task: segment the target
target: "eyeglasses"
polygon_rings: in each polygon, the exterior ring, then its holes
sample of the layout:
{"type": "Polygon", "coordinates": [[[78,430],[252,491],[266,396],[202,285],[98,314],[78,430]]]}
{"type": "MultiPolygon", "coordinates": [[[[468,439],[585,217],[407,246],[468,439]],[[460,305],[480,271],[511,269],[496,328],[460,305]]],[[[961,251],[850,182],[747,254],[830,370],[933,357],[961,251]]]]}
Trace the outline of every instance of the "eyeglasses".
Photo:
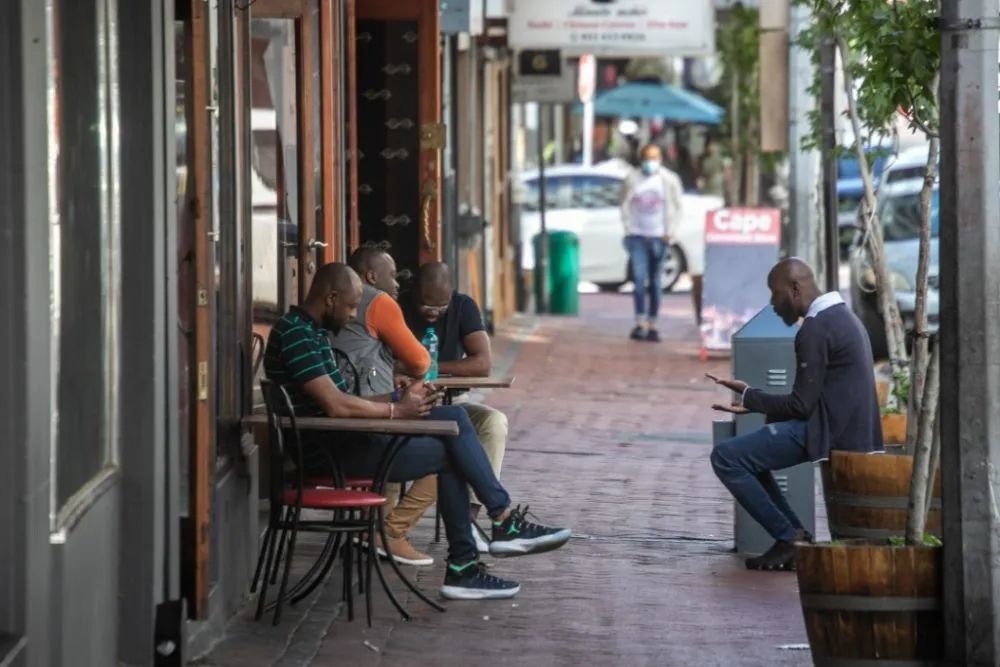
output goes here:
{"type": "Polygon", "coordinates": [[[430,306],[422,304],[421,303],[420,310],[423,314],[430,316],[440,316],[447,312],[449,305],[439,306],[430,306]]]}

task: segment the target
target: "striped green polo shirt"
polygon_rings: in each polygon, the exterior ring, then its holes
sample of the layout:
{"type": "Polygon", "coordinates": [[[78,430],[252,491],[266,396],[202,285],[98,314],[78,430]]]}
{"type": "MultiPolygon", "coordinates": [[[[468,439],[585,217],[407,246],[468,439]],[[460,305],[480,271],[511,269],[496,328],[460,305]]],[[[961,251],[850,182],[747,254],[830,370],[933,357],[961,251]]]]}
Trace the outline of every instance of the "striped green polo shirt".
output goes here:
{"type": "Polygon", "coordinates": [[[297,416],[324,416],[323,412],[319,405],[302,390],[302,385],[322,375],[327,375],[341,391],[345,391],[346,384],[335,363],[327,332],[309,314],[294,305],[273,327],[268,338],[264,362],[265,375],[272,381],[284,387],[288,391],[297,416]]]}

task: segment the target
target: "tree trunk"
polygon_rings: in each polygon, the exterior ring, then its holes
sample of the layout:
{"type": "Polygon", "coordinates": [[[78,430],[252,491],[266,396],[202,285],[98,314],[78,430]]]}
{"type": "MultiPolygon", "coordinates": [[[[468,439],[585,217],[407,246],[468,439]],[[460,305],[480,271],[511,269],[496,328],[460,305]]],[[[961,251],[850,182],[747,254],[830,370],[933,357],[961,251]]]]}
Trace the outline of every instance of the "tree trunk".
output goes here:
{"type": "Polygon", "coordinates": [[[937,426],[934,430],[931,449],[929,469],[926,486],[923,516],[926,517],[930,510],[933,497],[933,490],[935,477],[940,463],[941,449],[940,406],[938,409],[935,419],[937,426]]]}
{"type": "Polygon", "coordinates": [[[744,186],[745,190],[743,200],[746,206],[755,207],[759,205],[759,183],[760,179],[759,172],[759,157],[753,149],[748,149],[746,162],[747,166],[744,186]]]}
{"type": "Polygon", "coordinates": [[[926,511],[928,504],[928,494],[933,435],[935,431],[940,378],[939,367],[939,355],[936,343],[932,349],[922,401],[923,406],[919,416],[919,429],[913,457],[913,470],[911,480],[908,508],[906,539],[907,544],[912,545],[922,544],[926,520],[926,511]]]}
{"type": "Polygon", "coordinates": [[[923,391],[928,362],[928,346],[927,315],[926,310],[931,237],[931,207],[933,186],[936,179],[939,138],[931,135],[923,187],[921,193],[921,214],[918,268],[915,287],[914,342],[911,364],[909,400],[907,413],[911,416],[907,424],[907,444],[913,444],[917,438],[923,391]]]}
{"type": "Polygon", "coordinates": [[[862,219],[872,265],[876,278],[876,285],[880,308],[884,317],[887,343],[894,379],[905,372],[907,357],[905,345],[905,335],[893,287],[885,259],[882,227],[877,215],[878,206],[868,159],[862,143],[863,136],[854,88],[854,80],[848,67],[851,60],[849,47],[843,36],[837,36],[837,43],[841,58],[845,90],[848,100],[848,109],[855,138],[855,147],[864,186],[863,211],[862,219]]]}
{"type": "Polygon", "coordinates": [[[745,171],[744,146],[741,140],[740,87],[740,75],[738,69],[734,67],[732,73],[730,107],[731,140],[734,169],[730,189],[731,195],[730,199],[731,205],[736,206],[743,203],[743,178],[745,171]]]}

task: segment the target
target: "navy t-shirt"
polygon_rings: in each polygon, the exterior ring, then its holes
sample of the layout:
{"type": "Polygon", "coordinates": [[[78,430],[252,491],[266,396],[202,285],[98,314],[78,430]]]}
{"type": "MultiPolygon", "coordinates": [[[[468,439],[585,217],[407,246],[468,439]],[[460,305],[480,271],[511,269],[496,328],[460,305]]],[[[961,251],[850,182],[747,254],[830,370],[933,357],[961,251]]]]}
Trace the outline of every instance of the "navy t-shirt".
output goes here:
{"type": "Polygon", "coordinates": [[[486,331],[482,314],[476,302],[470,297],[455,291],[452,295],[447,311],[433,324],[429,324],[423,317],[412,299],[408,299],[404,311],[407,323],[416,338],[421,340],[428,327],[433,327],[439,341],[439,361],[449,362],[460,360],[467,354],[462,342],[466,336],[479,331],[486,331]]]}

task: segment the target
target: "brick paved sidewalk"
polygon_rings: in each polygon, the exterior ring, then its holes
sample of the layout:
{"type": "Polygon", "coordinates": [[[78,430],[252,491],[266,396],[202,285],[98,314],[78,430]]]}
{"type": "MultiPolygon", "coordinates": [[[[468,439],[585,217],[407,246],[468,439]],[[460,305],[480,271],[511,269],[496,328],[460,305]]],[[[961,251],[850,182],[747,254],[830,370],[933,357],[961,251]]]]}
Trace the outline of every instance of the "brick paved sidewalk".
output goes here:
{"type": "MultiPolygon", "coordinates": [[[[581,318],[519,318],[496,334],[495,357],[518,377],[513,388],[488,394],[486,401],[508,413],[512,429],[502,477],[516,502],[528,502],[544,522],[572,526],[575,538],[561,551],[527,558],[492,561],[494,573],[521,581],[522,593],[512,601],[450,603],[442,615],[405,596],[415,620],[404,624],[381,595],[377,595],[374,629],[368,630],[361,618],[349,624],[339,601],[339,572],[319,595],[289,613],[279,628],[253,623],[249,611],[231,623],[227,639],[199,663],[204,665],[501,666],[539,665],[704,666],[810,665],[809,652],[787,647],[806,643],[793,574],[748,572],[732,549],[732,501],[709,467],[711,402],[725,397],[702,379],[704,371],[728,374],[728,359],[701,363],[687,296],[671,295],[664,301],[663,344],[629,342],[631,299],[626,295],[584,296],[581,318]]],[[[441,584],[444,545],[432,543],[433,517],[422,520],[413,542],[436,556],[435,566],[418,570],[418,582],[432,592],[441,584]]]]}

